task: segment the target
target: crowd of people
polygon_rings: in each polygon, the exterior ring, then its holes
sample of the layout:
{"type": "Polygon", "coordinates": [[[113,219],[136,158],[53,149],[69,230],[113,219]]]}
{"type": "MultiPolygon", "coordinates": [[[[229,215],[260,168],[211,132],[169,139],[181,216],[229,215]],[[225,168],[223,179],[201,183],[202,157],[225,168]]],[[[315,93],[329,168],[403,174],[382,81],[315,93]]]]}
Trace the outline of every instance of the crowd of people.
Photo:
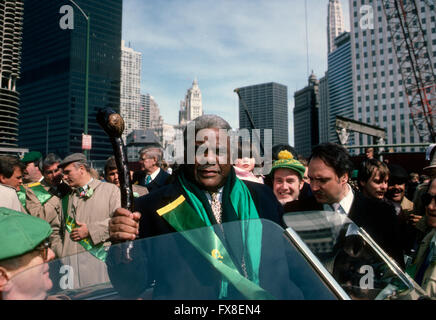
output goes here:
{"type": "MultiPolygon", "coordinates": [[[[256,175],[253,170],[257,164],[254,150],[248,158],[240,155],[233,165],[228,151],[226,160],[219,156],[218,152],[208,148],[202,160],[197,156],[194,164],[185,164],[169,169],[164,164],[162,150],[156,146],[146,147],[139,152],[140,171],[130,172],[133,194],[135,198],[134,213],[122,207],[119,174],[114,156],[108,158],[101,177],[92,167],[82,153],[74,153],[62,159],[50,152],[44,158],[40,152],[32,151],[20,158],[0,155],[0,299],[26,299],[32,292],[26,285],[12,284],[11,280],[16,274],[33,266],[55,259],[65,259],[86,251],[96,259],[75,259],[68,264],[83,272],[76,272],[74,281],[79,287],[114,279],[117,260],[110,244],[145,238],[238,220],[268,219],[284,228],[283,214],[316,210],[333,211],[346,215],[359,227],[363,228],[402,268],[408,272],[430,297],[436,298],[436,149],[432,144],[427,151],[429,164],[420,176],[394,163],[386,163],[378,159],[372,148],[368,148],[364,159],[356,169],[346,148],[334,143],[324,143],[314,147],[308,160],[299,156],[292,146],[284,144],[274,146],[272,152],[273,159],[271,171],[266,175],[256,175]]],[[[236,260],[240,260],[242,268],[233,265],[226,271],[217,268],[216,277],[206,284],[194,274],[185,273],[175,265],[172,271],[196,288],[188,298],[200,298],[218,290],[220,298],[230,297],[233,291],[244,297],[251,297],[254,291],[262,297],[263,291],[259,287],[263,270],[242,253],[236,260]],[[254,287],[248,286],[242,293],[236,284],[249,277],[254,287]]],[[[218,116],[204,115],[194,120],[196,133],[201,130],[212,133],[216,140],[212,142],[204,135],[194,146],[213,145],[218,150],[229,147],[229,142],[218,139],[220,130],[231,130],[230,124],[218,116]]],[[[138,283],[138,293],[153,280],[166,285],[165,292],[179,293],[178,285],[166,280],[165,275],[150,274],[138,283]]],[[[282,283],[271,289],[279,291],[294,286],[289,283],[282,283]]],[[[133,272],[138,265],[126,263],[125,272],[133,272]]],[[[249,250],[259,244],[250,240],[246,245],[249,250]]],[[[123,291],[123,281],[115,281],[118,290],[123,291]]],[[[291,298],[297,298],[305,293],[295,291],[291,298]]],[[[157,289],[155,295],[170,298],[157,289]]],[[[50,287],[46,278],[41,287],[50,287]]],[[[185,151],[188,142],[185,134],[185,151]]],[[[38,295],[32,297],[45,298],[38,295]]]]}

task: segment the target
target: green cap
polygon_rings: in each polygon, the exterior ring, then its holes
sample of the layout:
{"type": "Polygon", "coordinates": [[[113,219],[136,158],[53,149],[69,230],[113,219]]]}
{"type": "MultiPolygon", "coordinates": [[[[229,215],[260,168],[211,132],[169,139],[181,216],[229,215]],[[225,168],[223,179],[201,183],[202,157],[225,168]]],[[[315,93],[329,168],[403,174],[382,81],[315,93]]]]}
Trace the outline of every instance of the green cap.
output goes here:
{"type": "Polygon", "coordinates": [[[28,163],[36,161],[41,159],[42,158],[42,154],[40,152],[36,151],[33,151],[26,153],[21,160],[21,162],[26,163],[28,163]]]}
{"type": "Polygon", "coordinates": [[[51,226],[44,220],[30,215],[6,208],[0,206],[0,260],[12,258],[34,250],[42,241],[50,236],[52,232],[51,226]]]}
{"type": "Polygon", "coordinates": [[[304,165],[300,162],[298,160],[294,159],[292,155],[289,151],[285,150],[282,150],[278,155],[278,160],[274,161],[272,166],[271,173],[273,173],[275,169],[281,168],[290,169],[298,173],[302,180],[304,177],[305,169],[306,169],[304,165]]]}

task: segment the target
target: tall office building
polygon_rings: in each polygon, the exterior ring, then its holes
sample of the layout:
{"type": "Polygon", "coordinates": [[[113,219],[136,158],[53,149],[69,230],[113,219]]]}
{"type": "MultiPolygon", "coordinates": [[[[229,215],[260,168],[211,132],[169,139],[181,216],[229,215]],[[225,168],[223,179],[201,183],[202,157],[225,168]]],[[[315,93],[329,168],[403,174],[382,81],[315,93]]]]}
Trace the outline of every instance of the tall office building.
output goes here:
{"type": "Polygon", "coordinates": [[[183,125],[188,122],[198,117],[199,116],[203,115],[202,98],[201,90],[199,88],[197,79],[194,79],[193,83],[191,88],[187,90],[184,101],[181,101],[180,105],[179,116],[179,125],[183,125]]]}
{"type": "MultiPolygon", "coordinates": [[[[20,146],[43,152],[55,152],[62,157],[75,152],[82,152],[82,136],[85,120],[85,85],[87,26],[87,21],[78,9],[70,1],[46,0],[42,1],[24,0],[24,19],[21,78],[17,85],[21,96],[19,123],[19,134],[20,146]]],[[[120,93],[120,75],[122,0],[76,0],[75,2],[85,13],[90,15],[90,28],[88,132],[92,137],[92,149],[88,153],[91,160],[104,160],[113,153],[111,144],[108,137],[96,122],[96,114],[99,108],[110,107],[119,113],[120,93]]]]}
{"type": "MultiPolygon", "coordinates": [[[[354,119],[353,98],[352,58],[350,38],[350,32],[344,32],[334,40],[336,49],[328,54],[328,80],[329,102],[328,129],[328,141],[332,142],[339,143],[339,139],[336,130],[336,117],[337,115],[351,119],[354,119]]],[[[350,136],[347,145],[354,144],[354,137],[350,136]]]]}
{"type": "Polygon", "coordinates": [[[240,97],[239,102],[239,128],[253,129],[252,128],[247,111],[252,119],[256,129],[260,129],[261,135],[260,137],[262,142],[264,141],[264,129],[272,129],[272,144],[288,143],[288,95],[286,86],[275,82],[267,83],[248,86],[237,89],[240,97]]]}
{"type": "Polygon", "coordinates": [[[120,101],[120,114],[123,118],[125,123],[125,130],[123,134],[124,141],[129,133],[133,130],[138,129],[143,129],[146,127],[141,127],[141,95],[140,91],[141,73],[141,62],[142,54],[129,47],[126,47],[123,39],[121,46],[121,78],[120,101]]]}
{"type": "Polygon", "coordinates": [[[343,14],[342,7],[340,0],[329,0],[328,9],[327,27],[328,43],[328,53],[332,52],[336,47],[334,43],[334,39],[338,36],[345,31],[345,27],[343,14]]]}
{"type": "MultiPolygon", "coordinates": [[[[419,136],[413,125],[403,85],[395,50],[388,27],[381,0],[352,0],[350,4],[351,30],[351,45],[353,61],[354,97],[354,111],[355,119],[369,124],[378,126],[387,129],[387,144],[412,143],[420,142],[419,136]]],[[[436,69],[436,33],[434,9],[429,6],[427,1],[420,0],[416,2],[420,19],[426,34],[428,47],[432,61],[436,69]]],[[[374,142],[369,136],[355,134],[356,143],[363,144],[370,144],[374,142]]],[[[402,148],[395,151],[418,151],[417,148],[402,148]]]]}
{"type": "Polygon", "coordinates": [[[18,147],[18,125],[19,103],[19,91],[17,91],[16,83],[20,76],[20,68],[22,33],[22,25],[23,5],[23,1],[0,1],[0,77],[1,81],[0,92],[0,147],[10,148],[14,148],[18,147]]]}
{"type": "Polygon", "coordinates": [[[295,104],[293,112],[294,112],[294,146],[298,153],[305,157],[309,157],[312,149],[315,146],[319,143],[319,123],[318,119],[319,115],[319,82],[313,72],[308,79],[308,86],[300,90],[295,92],[294,97],[295,104]]]}
{"type": "Polygon", "coordinates": [[[150,97],[152,97],[148,94],[141,94],[140,97],[139,119],[139,124],[141,129],[150,128],[151,124],[150,113],[150,97]]]}
{"type": "Polygon", "coordinates": [[[326,72],[324,77],[320,78],[319,83],[319,112],[318,123],[319,131],[319,141],[320,143],[329,141],[329,133],[328,135],[329,127],[329,103],[328,80],[328,73],[326,72]]]}

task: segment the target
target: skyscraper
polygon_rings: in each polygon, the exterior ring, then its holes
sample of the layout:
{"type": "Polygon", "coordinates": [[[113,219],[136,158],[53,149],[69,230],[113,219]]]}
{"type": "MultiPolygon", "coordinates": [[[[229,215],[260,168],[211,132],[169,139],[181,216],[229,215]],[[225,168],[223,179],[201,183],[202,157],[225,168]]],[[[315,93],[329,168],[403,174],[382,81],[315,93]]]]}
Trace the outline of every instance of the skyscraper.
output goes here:
{"type": "Polygon", "coordinates": [[[131,131],[135,129],[143,129],[146,127],[141,127],[140,115],[141,99],[140,87],[141,79],[141,60],[142,54],[129,47],[126,47],[123,39],[121,46],[122,53],[121,54],[121,78],[120,101],[120,114],[123,118],[125,123],[125,130],[123,134],[124,140],[131,131]]]}
{"type": "Polygon", "coordinates": [[[19,91],[17,91],[16,83],[20,76],[20,67],[22,35],[22,25],[23,5],[23,1],[0,1],[0,73],[1,77],[0,96],[0,147],[14,148],[18,147],[18,125],[19,103],[19,91]]]}
{"type": "MultiPolygon", "coordinates": [[[[85,79],[87,28],[86,20],[79,10],[68,1],[47,0],[41,1],[24,0],[24,16],[22,62],[22,75],[18,85],[21,96],[19,123],[19,132],[20,146],[43,152],[47,143],[49,152],[55,152],[62,157],[75,152],[82,152],[82,134],[84,130],[85,116],[85,79]]],[[[103,160],[112,154],[112,146],[107,136],[95,120],[97,109],[105,107],[110,107],[119,113],[120,95],[120,75],[122,0],[75,0],[85,14],[90,15],[89,85],[88,132],[92,137],[92,148],[89,152],[90,159],[103,160]]]]}
{"type": "Polygon", "coordinates": [[[320,143],[329,141],[329,120],[328,122],[329,116],[329,103],[328,80],[328,72],[326,72],[324,77],[319,80],[319,115],[318,119],[319,125],[319,141],[320,143]]]}
{"type": "Polygon", "coordinates": [[[252,118],[255,128],[261,130],[261,141],[264,142],[264,129],[272,129],[272,144],[288,143],[288,95],[286,86],[275,82],[267,83],[248,86],[237,89],[240,97],[239,102],[239,129],[243,128],[251,130],[252,128],[247,111],[252,118]]]}
{"type": "MultiPolygon", "coordinates": [[[[335,50],[334,50],[328,54],[328,80],[329,102],[328,129],[328,141],[332,142],[339,143],[338,136],[336,130],[336,116],[339,115],[350,119],[354,119],[353,98],[352,58],[351,53],[350,32],[344,32],[335,39],[335,50]]],[[[353,144],[355,138],[350,136],[350,138],[347,144],[353,144]]]]}
{"type": "Polygon", "coordinates": [[[187,90],[184,101],[181,101],[180,105],[179,116],[179,125],[183,125],[187,122],[191,121],[199,116],[203,115],[202,98],[201,90],[198,85],[198,80],[194,79],[193,83],[191,88],[187,90]]]}
{"type": "Polygon", "coordinates": [[[306,157],[310,156],[312,148],[319,143],[319,129],[318,125],[319,109],[319,82],[313,72],[308,79],[308,86],[300,90],[295,92],[294,97],[295,104],[294,109],[294,146],[298,153],[306,157]]]}
{"type": "Polygon", "coordinates": [[[327,27],[328,41],[328,53],[332,52],[336,48],[334,43],[334,39],[338,36],[345,31],[344,16],[343,18],[342,6],[340,0],[329,0],[328,9],[327,27]]]}
{"type": "MultiPolygon", "coordinates": [[[[370,124],[386,128],[388,144],[411,143],[416,143],[420,142],[418,134],[413,125],[403,85],[395,50],[388,27],[381,0],[352,0],[350,4],[351,30],[351,43],[353,67],[354,90],[354,119],[370,124]]],[[[436,33],[434,9],[430,7],[426,1],[416,1],[418,8],[417,12],[426,34],[430,56],[436,69],[436,33]]],[[[356,142],[361,145],[374,143],[370,137],[355,133],[356,142]]],[[[401,148],[396,151],[418,151],[414,148],[401,148]]]]}

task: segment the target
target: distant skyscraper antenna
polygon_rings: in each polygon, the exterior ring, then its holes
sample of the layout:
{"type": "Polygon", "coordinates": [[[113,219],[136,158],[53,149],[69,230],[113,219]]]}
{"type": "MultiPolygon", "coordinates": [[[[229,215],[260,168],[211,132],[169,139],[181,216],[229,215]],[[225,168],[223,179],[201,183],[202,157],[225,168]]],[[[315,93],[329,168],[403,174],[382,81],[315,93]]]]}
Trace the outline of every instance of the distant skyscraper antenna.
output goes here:
{"type": "Polygon", "coordinates": [[[307,79],[309,76],[309,41],[308,30],[307,7],[307,0],[305,0],[305,22],[306,40],[306,49],[307,67],[307,79]]]}

